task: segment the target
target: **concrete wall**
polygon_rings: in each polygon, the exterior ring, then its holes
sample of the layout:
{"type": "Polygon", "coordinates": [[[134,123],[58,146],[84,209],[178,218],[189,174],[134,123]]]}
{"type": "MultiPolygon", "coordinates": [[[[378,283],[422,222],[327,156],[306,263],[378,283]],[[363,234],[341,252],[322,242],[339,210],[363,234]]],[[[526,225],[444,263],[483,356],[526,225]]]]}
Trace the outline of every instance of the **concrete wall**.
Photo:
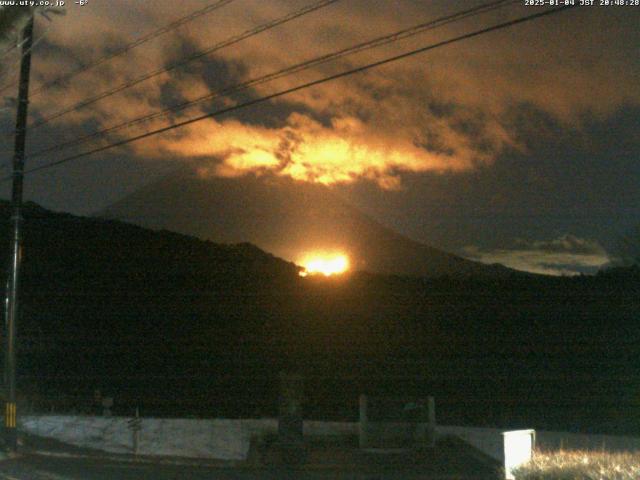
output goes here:
{"type": "MultiPolygon", "coordinates": [[[[260,436],[277,433],[277,419],[256,420],[192,419],[166,419],[144,418],[141,423],[138,442],[138,453],[144,455],[179,456],[195,458],[211,458],[229,460],[241,460],[246,458],[249,450],[250,440],[253,436],[260,436]]],[[[59,440],[77,446],[97,449],[115,453],[133,453],[133,434],[127,423],[128,418],[120,417],[107,418],[84,416],[32,416],[22,418],[21,428],[30,433],[59,440]]]]}
{"type": "MultiPolygon", "coordinates": [[[[277,434],[277,419],[230,420],[220,419],[167,419],[143,418],[138,445],[138,454],[233,460],[247,459],[251,438],[277,434]]],[[[116,453],[132,453],[133,436],[127,425],[128,417],[108,417],[46,415],[22,417],[20,426],[23,430],[40,436],[49,437],[71,444],[116,453]]],[[[640,438],[607,436],[603,435],[581,435],[569,433],[538,431],[536,435],[538,448],[547,449],[585,449],[615,451],[640,451],[640,438]]],[[[504,461],[503,430],[497,429],[438,425],[436,432],[438,436],[455,435],[496,460],[504,461]]],[[[304,434],[308,436],[358,435],[358,422],[334,422],[304,421],[304,434]]]]}
{"type": "Polygon", "coordinates": [[[303,432],[305,436],[335,436],[358,435],[359,427],[357,422],[337,422],[315,421],[304,421],[303,426],[303,432]]]}
{"type": "MultiPolygon", "coordinates": [[[[224,419],[169,419],[143,418],[141,422],[142,427],[138,437],[138,454],[146,455],[176,456],[231,460],[245,460],[249,451],[251,438],[277,434],[277,419],[228,420],[224,419]]],[[[22,429],[30,433],[59,440],[73,445],[117,453],[133,453],[133,432],[129,429],[126,417],[104,417],[48,415],[23,417],[21,424],[22,429]]],[[[356,423],[304,421],[304,436],[356,435],[358,427],[356,423]]]]}

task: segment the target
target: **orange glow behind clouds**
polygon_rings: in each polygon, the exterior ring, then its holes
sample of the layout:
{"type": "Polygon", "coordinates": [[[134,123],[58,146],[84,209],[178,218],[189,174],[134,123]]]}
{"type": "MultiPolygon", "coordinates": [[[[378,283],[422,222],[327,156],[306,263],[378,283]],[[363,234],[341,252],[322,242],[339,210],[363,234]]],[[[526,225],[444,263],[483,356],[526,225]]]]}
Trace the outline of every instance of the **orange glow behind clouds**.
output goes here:
{"type": "Polygon", "coordinates": [[[299,263],[304,267],[304,270],[299,273],[303,277],[308,275],[319,274],[326,276],[338,275],[347,271],[349,267],[349,260],[347,256],[343,254],[312,253],[305,255],[299,263]]]}
{"type": "Polygon", "coordinates": [[[473,155],[464,148],[464,141],[457,142],[463,145],[452,153],[430,152],[415,144],[415,139],[406,133],[391,135],[369,127],[361,121],[352,117],[334,118],[330,127],[324,126],[307,116],[293,113],[289,116],[286,127],[270,128],[242,124],[234,119],[220,123],[213,121],[193,126],[189,135],[180,139],[172,138],[164,145],[168,152],[162,149],[164,154],[221,159],[209,166],[199,163],[198,172],[200,176],[237,177],[251,173],[260,174],[269,172],[299,181],[328,185],[351,183],[363,178],[377,183],[381,188],[391,190],[401,188],[400,172],[445,171],[463,171],[471,168],[473,155]]]}

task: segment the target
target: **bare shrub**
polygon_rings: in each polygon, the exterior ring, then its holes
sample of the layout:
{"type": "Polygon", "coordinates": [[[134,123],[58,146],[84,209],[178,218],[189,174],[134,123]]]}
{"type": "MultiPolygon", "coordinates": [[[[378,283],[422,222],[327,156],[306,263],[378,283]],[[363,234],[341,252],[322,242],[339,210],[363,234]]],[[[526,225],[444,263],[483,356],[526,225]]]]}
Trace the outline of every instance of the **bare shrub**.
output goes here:
{"type": "Polygon", "coordinates": [[[640,453],[612,453],[592,451],[561,451],[549,452],[537,451],[531,461],[515,470],[513,474],[517,480],[640,480],[640,453]]]}

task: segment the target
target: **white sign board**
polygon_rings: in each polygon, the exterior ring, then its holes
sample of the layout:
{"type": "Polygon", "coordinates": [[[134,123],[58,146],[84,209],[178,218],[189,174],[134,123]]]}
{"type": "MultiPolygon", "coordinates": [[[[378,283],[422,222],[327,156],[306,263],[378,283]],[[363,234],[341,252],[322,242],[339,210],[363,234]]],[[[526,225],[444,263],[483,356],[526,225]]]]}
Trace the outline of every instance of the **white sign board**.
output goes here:
{"type": "Polygon", "coordinates": [[[512,473],[513,470],[531,460],[535,446],[535,430],[516,430],[502,433],[504,441],[505,477],[508,480],[514,480],[515,478],[512,473]]]}

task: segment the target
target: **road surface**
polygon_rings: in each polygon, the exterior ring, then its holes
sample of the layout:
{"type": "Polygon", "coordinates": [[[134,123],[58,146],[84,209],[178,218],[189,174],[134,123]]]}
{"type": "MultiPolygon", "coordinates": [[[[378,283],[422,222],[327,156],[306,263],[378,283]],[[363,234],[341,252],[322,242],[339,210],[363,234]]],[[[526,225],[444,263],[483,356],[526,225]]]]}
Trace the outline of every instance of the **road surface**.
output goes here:
{"type": "MultiPolygon", "coordinates": [[[[184,463],[178,464],[135,462],[104,458],[79,457],[27,454],[0,462],[0,480],[162,480],[229,480],[233,479],[244,480],[317,480],[324,479],[347,480],[433,480],[445,478],[452,480],[452,476],[435,476],[408,470],[400,471],[356,472],[345,469],[289,470],[279,467],[264,469],[236,468],[184,463]]],[[[486,479],[486,476],[479,476],[478,479],[486,479]]],[[[470,480],[475,477],[464,477],[470,480]]]]}

